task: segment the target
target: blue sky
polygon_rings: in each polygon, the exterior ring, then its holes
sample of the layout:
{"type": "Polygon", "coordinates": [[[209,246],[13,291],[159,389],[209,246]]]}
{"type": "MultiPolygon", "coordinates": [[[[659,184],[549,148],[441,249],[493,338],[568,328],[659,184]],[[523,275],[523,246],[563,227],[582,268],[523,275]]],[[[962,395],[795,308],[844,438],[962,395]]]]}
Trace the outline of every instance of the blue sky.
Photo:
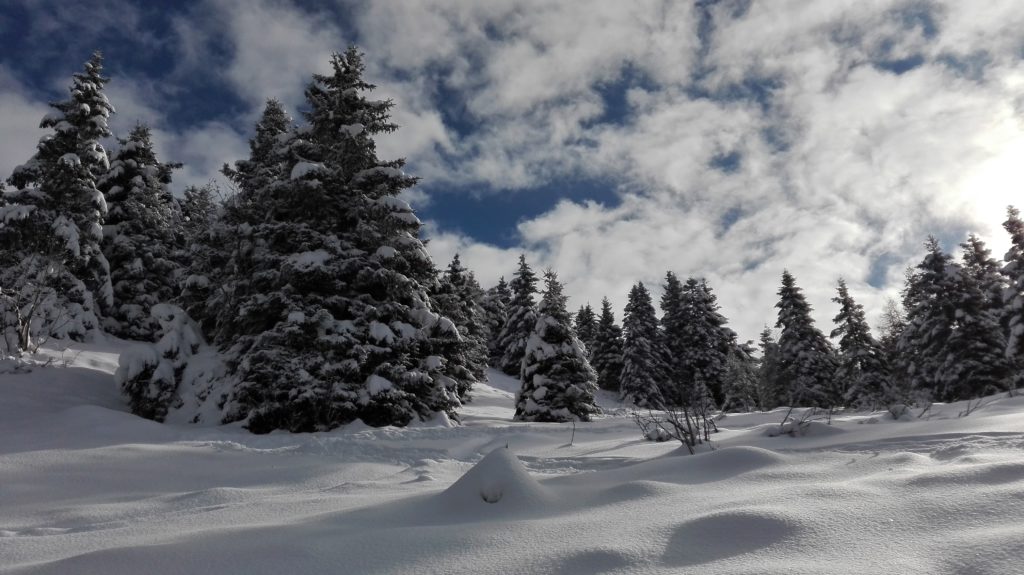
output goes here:
{"type": "Polygon", "coordinates": [[[427,0],[417,2],[222,0],[148,2],[12,0],[0,7],[0,171],[5,175],[32,152],[47,99],[61,98],[69,79],[94,48],[104,50],[118,133],[141,121],[152,124],[162,158],[184,162],[174,187],[216,179],[219,165],[244,157],[252,126],[266,98],[275,96],[296,112],[310,74],[325,70],[330,53],[355,42],[366,52],[368,74],[381,96],[394,99],[399,132],[378,141],[382,157],[407,157],[408,171],[423,178],[410,197],[427,226],[431,252],[442,266],[457,251],[486,285],[511,272],[521,250],[536,267],[558,270],[575,305],[607,295],[620,307],[632,281],[643,280],[657,291],[665,271],[707,277],[740,336],[753,338],[764,323],[774,323],[775,294],[783,268],[789,268],[807,293],[826,332],[835,312],[829,300],[840,275],[873,315],[900,289],[904,267],[919,260],[924,236],[935,233],[951,251],[969,230],[983,235],[997,255],[1007,247],[1000,225],[1007,203],[1020,204],[1024,149],[1024,8],[1014,0],[981,3],[913,0],[486,2],[427,0]]]}

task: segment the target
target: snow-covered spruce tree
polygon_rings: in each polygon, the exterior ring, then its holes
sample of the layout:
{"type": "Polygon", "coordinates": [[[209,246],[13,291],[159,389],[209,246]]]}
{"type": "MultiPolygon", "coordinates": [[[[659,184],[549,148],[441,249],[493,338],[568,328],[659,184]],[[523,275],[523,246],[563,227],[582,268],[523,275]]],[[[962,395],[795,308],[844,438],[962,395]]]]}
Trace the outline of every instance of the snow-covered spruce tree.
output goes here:
{"type": "Polygon", "coordinates": [[[1024,385],[1024,223],[1017,208],[1010,205],[1007,209],[1007,218],[1003,225],[1010,237],[1011,245],[1004,258],[1005,263],[1001,271],[1006,279],[1008,286],[1002,297],[1003,307],[1001,319],[1007,339],[1006,356],[1011,361],[1014,372],[1011,383],[1016,389],[1024,385]]]}
{"type": "Polygon", "coordinates": [[[463,366],[468,373],[452,375],[458,382],[459,399],[466,400],[469,392],[475,382],[485,377],[488,358],[485,335],[484,313],[478,302],[482,291],[473,274],[462,265],[457,254],[441,277],[432,295],[432,302],[436,311],[454,322],[458,330],[457,357],[449,357],[449,363],[457,362],[463,366]]]}
{"type": "Polygon", "coordinates": [[[907,322],[900,340],[901,367],[910,378],[915,389],[939,401],[952,401],[973,398],[1004,389],[1012,368],[1005,357],[1006,341],[999,326],[999,321],[985,290],[970,270],[953,262],[950,256],[943,252],[935,238],[929,238],[926,244],[928,253],[910,276],[904,294],[904,306],[907,310],[907,322]]]}
{"type": "Polygon", "coordinates": [[[176,226],[179,249],[177,255],[183,269],[180,275],[178,303],[200,325],[204,333],[211,334],[215,328],[217,312],[223,309],[222,302],[217,296],[224,294],[225,267],[234,248],[238,244],[239,233],[222,225],[219,191],[214,182],[200,187],[190,186],[184,190],[184,197],[176,201],[176,226]]]}
{"type": "Polygon", "coordinates": [[[752,341],[731,345],[725,361],[725,372],[723,380],[723,392],[724,398],[721,404],[724,410],[734,410],[742,412],[751,412],[760,406],[758,372],[759,362],[754,356],[754,345],[752,341]]]}
{"type": "Polygon", "coordinates": [[[619,392],[624,364],[623,339],[622,328],[615,323],[614,313],[610,303],[607,298],[603,298],[602,303],[601,315],[596,326],[594,346],[590,353],[590,362],[597,374],[597,383],[600,388],[611,391],[619,392]]]}
{"type": "Polygon", "coordinates": [[[811,308],[791,274],[787,271],[783,271],[782,284],[778,293],[780,299],[776,306],[779,310],[776,327],[781,328],[779,340],[780,376],[787,389],[790,406],[826,407],[830,408],[840,405],[842,400],[841,393],[833,383],[837,365],[831,346],[825,337],[815,326],[810,314],[811,308]]]}
{"type": "Polygon", "coordinates": [[[597,375],[587,360],[586,349],[574,332],[570,315],[565,307],[567,299],[555,273],[549,270],[545,274],[545,290],[537,309],[537,321],[526,345],[520,376],[522,387],[516,398],[515,420],[524,421],[559,422],[573,420],[589,421],[591,415],[600,412],[594,401],[597,375]]]}
{"type": "Polygon", "coordinates": [[[502,276],[498,283],[487,290],[481,298],[480,305],[484,313],[484,320],[486,328],[488,354],[491,365],[500,361],[503,352],[498,345],[498,339],[508,319],[508,309],[512,299],[511,291],[502,276]]]}
{"type": "Polygon", "coordinates": [[[907,282],[903,292],[903,306],[906,312],[906,321],[898,343],[899,359],[898,369],[906,376],[917,399],[924,401],[949,397],[946,389],[955,384],[944,371],[943,362],[950,351],[948,346],[955,324],[956,301],[953,295],[957,291],[954,280],[948,273],[952,265],[951,256],[943,252],[935,237],[929,237],[925,244],[927,252],[924,258],[907,276],[907,282]]]}
{"type": "Polygon", "coordinates": [[[198,327],[181,308],[167,303],[157,303],[148,308],[158,325],[156,344],[134,348],[122,354],[115,378],[123,393],[128,399],[132,413],[158,421],[164,421],[169,409],[180,403],[178,388],[189,358],[195,354],[204,342],[198,327]]]}
{"type": "Polygon", "coordinates": [[[359,418],[371,425],[401,425],[442,414],[453,416],[459,404],[457,382],[444,373],[452,336],[458,332],[453,322],[430,309],[428,291],[436,281],[435,269],[418,236],[421,224],[407,203],[396,196],[417,181],[401,172],[402,160],[382,161],[377,157],[373,136],[397,129],[388,116],[392,103],[367,98],[373,87],[363,79],[362,55],[353,48],[332,57],[330,75],[316,75],[306,90],[306,125],[277,136],[268,163],[280,162],[282,178],[272,178],[253,195],[259,207],[252,220],[242,215],[235,229],[245,233],[227,266],[226,285],[237,280],[236,274],[247,273],[252,281],[230,299],[231,318],[221,314],[215,334],[217,343],[227,349],[234,389],[226,404],[227,420],[244,420],[251,432],[328,430],[359,418]]]}
{"type": "Polygon", "coordinates": [[[779,346],[770,327],[766,325],[759,336],[758,345],[761,354],[757,372],[757,385],[756,396],[758,408],[763,411],[770,410],[786,402],[784,385],[781,379],[781,360],[779,346]]]}
{"type": "Polygon", "coordinates": [[[589,356],[592,352],[596,335],[597,323],[597,317],[589,303],[580,307],[574,318],[574,328],[578,338],[585,346],[589,356]]]}
{"type": "Polygon", "coordinates": [[[947,401],[973,398],[1004,389],[1011,374],[1011,366],[1005,357],[1006,341],[999,326],[998,318],[984,289],[969,269],[952,262],[951,257],[943,252],[935,238],[929,238],[925,245],[929,252],[909,277],[904,294],[904,306],[907,310],[907,323],[902,334],[899,346],[903,371],[908,375],[915,389],[934,400],[947,401]]]}
{"type": "Polygon", "coordinates": [[[946,356],[944,366],[946,373],[953,378],[950,386],[946,388],[946,399],[971,399],[1006,390],[1011,373],[1011,364],[1005,356],[1006,342],[999,321],[997,310],[993,308],[993,287],[982,278],[980,282],[972,268],[954,265],[949,272],[953,277],[957,291],[955,295],[955,328],[947,345],[953,353],[946,356]]]}
{"type": "Polygon", "coordinates": [[[980,238],[974,234],[970,234],[967,240],[959,245],[963,249],[962,260],[962,266],[965,272],[971,279],[973,284],[980,290],[985,301],[985,308],[994,312],[997,316],[1001,316],[1004,307],[1003,300],[1003,295],[1008,285],[1005,276],[1002,275],[1000,262],[991,257],[991,252],[980,238]]]}
{"type": "Polygon", "coordinates": [[[659,409],[667,406],[661,390],[667,378],[666,369],[667,351],[664,346],[650,295],[642,283],[638,282],[632,287],[628,297],[623,323],[623,365],[619,388],[622,399],[641,407],[659,409]]]}
{"type": "Polygon", "coordinates": [[[832,339],[838,338],[838,357],[839,365],[835,378],[845,390],[844,404],[872,408],[883,402],[883,392],[889,376],[889,371],[885,355],[875,338],[871,335],[862,306],[856,302],[850,294],[844,279],[839,279],[837,287],[837,296],[831,299],[840,306],[840,310],[833,320],[836,326],[829,335],[832,339]]]}
{"type": "Polygon", "coordinates": [[[888,368],[887,373],[881,392],[880,402],[889,408],[895,417],[899,418],[908,406],[913,403],[913,391],[910,379],[901,367],[901,357],[899,348],[900,340],[906,325],[906,317],[898,301],[890,297],[883,308],[881,322],[878,327],[879,335],[878,342],[885,364],[888,368]]]}
{"type": "Polygon", "coordinates": [[[508,319],[497,339],[496,347],[502,354],[496,367],[509,375],[519,375],[527,342],[536,324],[537,316],[533,297],[536,292],[537,277],[527,263],[524,255],[520,255],[518,269],[510,284],[513,295],[512,300],[508,307],[508,319]]]}
{"type": "Polygon", "coordinates": [[[681,364],[686,372],[692,377],[691,390],[691,399],[696,400],[710,396],[716,405],[722,405],[725,399],[724,390],[728,357],[734,350],[737,345],[735,332],[726,327],[726,319],[720,313],[716,298],[704,279],[689,278],[682,289],[682,301],[684,313],[683,327],[680,334],[682,342],[681,349],[682,353],[681,364]]]}
{"type": "Polygon", "coordinates": [[[113,155],[109,170],[97,183],[106,199],[108,210],[104,225],[103,252],[110,266],[115,301],[103,322],[106,331],[123,338],[152,342],[160,324],[150,313],[152,306],[161,302],[168,302],[177,296],[180,266],[176,258],[175,201],[167,187],[171,180],[171,172],[181,164],[159,163],[154,151],[148,126],[137,125],[127,138],[119,140],[120,147],[113,155]]]}
{"type": "Polygon", "coordinates": [[[109,308],[113,302],[109,266],[101,250],[102,222],[108,208],[95,182],[109,169],[109,159],[99,140],[111,135],[106,121],[114,111],[102,90],[108,79],[102,76],[102,58],[97,51],[85,65],[84,71],[74,75],[69,99],[51,104],[55,111],[45,116],[39,126],[53,130],[39,141],[35,155],[26,163],[16,167],[8,182],[16,190],[8,194],[2,217],[7,232],[3,249],[14,266],[5,268],[2,283],[11,295],[15,307],[22,311],[21,321],[33,333],[80,339],[99,326],[100,307],[109,308]]]}
{"type": "Polygon", "coordinates": [[[667,272],[660,305],[662,310],[661,325],[662,338],[666,353],[666,379],[663,383],[661,393],[664,400],[670,405],[687,405],[694,396],[705,397],[707,389],[699,386],[691,366],[686,364],[686,349],[685,334],[688,322],[692,321],[692,310],[687,308],[683,293],[683,286],[674,273],[667,272]],[[696,388],[702,389],[699,393],[696,388]]]}

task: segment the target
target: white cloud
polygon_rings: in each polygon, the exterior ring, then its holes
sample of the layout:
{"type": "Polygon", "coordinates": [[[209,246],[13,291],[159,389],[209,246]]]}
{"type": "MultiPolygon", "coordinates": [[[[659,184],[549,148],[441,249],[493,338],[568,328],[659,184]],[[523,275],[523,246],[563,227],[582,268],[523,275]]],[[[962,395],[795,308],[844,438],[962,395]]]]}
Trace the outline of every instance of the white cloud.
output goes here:
{"type": "Polygon", "coordinates": [[[0,180],[7,180],[15,167],[27,161],[35,152],[35,145],[44,133],[39,127],[40,120],[51,110],[48,106],[30,98],[24,88],[5,66],[0,65],[0,86],[4,87],[0,92],[0,167],[0,180]]]}

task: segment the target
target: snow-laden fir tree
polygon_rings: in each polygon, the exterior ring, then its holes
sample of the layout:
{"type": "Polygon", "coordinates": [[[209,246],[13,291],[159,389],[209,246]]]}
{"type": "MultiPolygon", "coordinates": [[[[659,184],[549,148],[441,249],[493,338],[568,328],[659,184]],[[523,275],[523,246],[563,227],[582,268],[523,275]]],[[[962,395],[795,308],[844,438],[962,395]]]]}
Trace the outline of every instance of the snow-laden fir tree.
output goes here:
{"type": "Polygon", "coordinates": [[[505,278],[501,277],[496,285],[488,289],[481,298],[480,305],[483,311],[486,330],[488,353],[490,364],[498,364],[504,352],[498,347],[498,339],[508,319],[508,309],[512,299],[512,295],[505,278]]]}
{"type": "Polygon", "coordinates": [[[623,365],[619,388],[622,399],[638,406],[657,409],[664,408],[666,403],[661,390],[668,378],[666,362],[668,353],[663,343],[650,294],[642,283],[638,282],[630,290],[623,320],[623,365]]]}
{"type": "MultiPolygon", "coordinates": [[[[685,284],[678,287],[678,301],[663,300],[665,337],[674,361],[673,371],[680,370],[675,376],[681,382],[678,399],[687,404],[710,399],[717,405],[721,405],[725,398],[724,390],[727,367],[727,359],[737,345],[735,332],[726,327],[726,319],[719,312],[717,300],[706,281],[689,277],[685,284]]],[[[666,283],[666,295],[675,278],[670,271],[666,283]]]]}
{"type": "MultiPolygon", "coordinates": [[[[1006,390],[1011,373],[1011,365],[1005,355],[1006,341],[999,321],[998,308],[993,308],[993,300],[995,287],[976,269],[953,264],[948,271],[954,278],[955,327],[947,346],[952,353],[946,356],[943,368],[953,380],[945,390],[947,399],[971,399],[1006,390]]],[[[964,253],[969,256],[973,248],[964,253]]]]}
{"type": "Polygon", "coordinates": [[[486,376],[488,358],[484,317],[484,313],[479,303],[482,291],[472,272],[463,267],[457,253],[441,277],[432,296],[432,302],[436,311],[454,322],[458,330],[456,347],[460,350],[448,359],[448,364],[457,363],[466,371],[458,370],[451,374],[458,383],[458,392],[461,400],[466,400],[474,383],[486,376]]]}
{"type": "MultiPolygon", "coordinates": [[[[290,175],[285,172],[289,164],[282,155],[279,139],[285,136],[293,126],[293,121],[277,99],[268,99],[255,129],[255,135],[250,141],[250,158],[235,162],[234,166],[224,165],[221,171],[236,186],[238,191],[225,206],[225,218],[228,222],[258,220],[267,216],[265,199],[259,196],[272,189],[275,183],[286,179],[290,175]]],[[[198,194],[192,201],[193,207],[185,211],[196,214],[191,223],[202,229],[209,229],[212,199],[198,194]]]]}
{"type": "Polygon", "coordinates": [[[186,368],[188,359],[196,353],[204,343],[198,325],[179,307],[165,303],[156,303],[149,310],[158,326],[154,345],[131,348],[122,355],[115,378],[123,393],[128,398],[131,410],[134,414],[158,421],[163,421],[171,408],[180,405],[181,399],[178,393],[182,373],[186,368]]]}
{"type": "Polygon", "coordinates": [[[661,322],[663,341],[666,353],[666,379],[661,390],[662,396],[669,405],[688,405],[690,400],[696,395],[703,397],[706,393],[706,388],[701,388],[702,393],[696,394],[697,385],[694,374],[685,363],[686,351],[685,332],[687,328],[687,322],[692,319],[684,301],[683,286],[674,273],[670,271],[666,273],[660,305],[662,312],[661,322]]]}
{"type": "Polygon", "coordinates": [[[985,302],[985,307],[1000,317],[1004,308],[1003,295],[1007,287],[1007,282],[1001,271],[1001,263],[991,256],[991,252],[983,241],[976,235],[972,233],[960,246],[963,250],[962,259],[962,267],[973,283],[982,292],[985,302]]]}
{"type": "Polygon", "coordinates": [[[756,396],[759,409],[763,411],[770,410],[788,401],[785,388],[781,378],[781,359],[779,346],[770,327],[766,324],[759,336],[758,345],[761,356],[759,362],[757,374],[757,389],[756,396]]]}
{"type": "Polygon", "coordinates": [[[1007,282],[1007,287],[1002,297],[1003,302],[1002,321],[1007,339],[1006,355],[1014,370],[1012,381],[1013,387],[1018,388],[1024,385],[1024,223],[1017,208],[1010,206],[1007,210],[1007,218],[1003,225],[1010,237],[1011,245],[1004,258],[1005,263],[1001,270],[1007,282]]]}
{"type": "Polygon", "coordinates": [[[179,248],[178,257],[182,267],[178,301],[189,316],[199,323],[204,333],[212,334],[216,327],[216,317],[223,303],[218,297],[225,293],[225,268],[239,237],[233,230],[223,225],[218,187],[212,182],[203,186],[190,186],[184,190],[184,196],[177,201],[176,211],[179,248]]]}
{"type": "Polygon", "coordinates": [[[725,368],[723,382],[723,399],[721,404],[723,409],[744,412],[750,412],[758,409],[760,404],[758,372],[759,362],[754,356],[755,347],[752,341],[731,345],[725,361],[725,368]]]}
{"type": "Polygon", "coordinates": [[[839,366],[835,376],[838,385],[845,390],[843,398],[845,404],[871,408],[884,402],[884,389],[890,374],[885,355],[878,343],[870,332],[863,307],[854,300],[844,279],[839,279],[837,287],[837,296],[831,299],[840,306],[839,313],[832,319],[836,326],[830,333],[830,337],[834,339],[838,338],[838,358],[839,366]]]}
{"type": "Polygon", "coordinates": [[[591,416],[599,411],[594,401],[594,393],[597,389],[595,372],[588,362],[586,349],[574,332],[570,315],[566,308],[567,297],[563,295],[563,289],[554,271],[546,271],[545,276],[545,290],[537,307],[537,321],[527,343],[521,369],[522,387],[516,398],[515,420],[524,421],[559,422],[573,420],[589,421],[591,416]]]}
{"type": "Polygon", "coordinates": [[[108,79],[102,76],[102,59],[98,51],[73,78],[69,99],[51,104],[54,110],[43,118],[40,126],[50,130],[38,143],[36,152],[28,162],[16,168],[7,182],[16,189],[6,195],[7,204],[0,213],[0,220],[4,225],[4,277],[0,279],[12,303],[7,308],[24,327],[29,339],[33,333],[80,339],[99,326],[98,315],[113,303],[109,266],[101,250],[102,222],[108,208],[95,182],[109,169],[109,159],[100,141],[112,135],[106,122],[114,110],[103,92],[108,79]]]}
{"type": "Polygon", "coordinates": [[[148,127],[138,124],[126,139],[119,139],[119,149],[113,154],[109,170],[97,183],[106,199],[108,210],[104,225],[103,253],[110,265],[114,297],[113,305],[102,323],[108,332],[126,339],[153,341],[160,324],[149,312],[156,303],[168,302],[177,296],[180,266],[176,258],[177,243],[174,200],[168,188],[172,171],[181,164],[161,163],[154,152],[148,127]]]}
{"type": "Polygon", "coordinates": [[[305,125],[274,136],[272,150],[264,154],[258,141],[249,160],[263,164],[253,171],[237,166],[238,172],[278,174],[246,194],[259,209],[240,210],[232,229],[238,233],[221,287],[227,291],[215,331],[216,343],[227,351],[233,390],[225,402],[226,420],[243,420],[251,431],[331,429],[359,418],[371,425],[400,425],[445,414],[452,417],[459,404],[457,382],[445,373],[457,330],[453,322],[431,310],[427,293],[436,283],[435,268],[418,236],[421,223],[398,194],[417,182],[402,171],[403,161],[382,161],[377,157],[374,136],[396,130],[388,115],[393,103],[370,99],[361,56],[354,48],[332,57],[330,74],[316,75],[306,90],[305,125]]]}
{"type": "Polygon", "coordinates": [[[497,339],[496,346],[502,355],[496,367],[509,375],[519,375],[527,342],[535,327],[537,318],[534,299],[536,291],[537,277],[527,263],[524,255],[520,255],[518,268],[510,284],[513,296],[508,308],[508,318],[497,339]]]}
{"type": "Polygon", "coordinates": [[[783,271],[782,284],[778,293],[780,299],[776,306],[779,310],[776,327],[781,329],[779,340],[780,373],[783,384],[787,387],[788,399],[791,406],[835,407],[841,404],[841,394],[834,383],[837,365],[833,351],[827,339],[815,326],[810,314],[811,309],[800,288],[796,286],[794,277],[787,271],[783,271]]]}
{"type": "Polygon", "coordinates": [[[879,337],[877,341],[885,364],[887,368],[887,376],[883,384],[880,402],[891,409],[897,408],[893,413],[898,417],[901,413],[900,406],[906,406],[913,403],[913,389],[910,379],[900,366],[901,358],[899,347],[901,337],[906,325],[906,317],[898,301],[890,297],[883,308],[881,321],[878,327],[879,337]]]}
{"type": "Polygon", "coordinates": [[[607,298],[603,298],[600,318],[597,323],[593,348],[590,352],[590,362],[597,374],[597,383],[600,388],[611,391],[619,392],[624,364],[623,337],[622,328],[616,324],[613,311],[610,303],[607,298]]]}
{"type": "Polygon", "coordinates": [[[907,274],[907,283],[903,292],[903,306],[906,312],[906,322],[898,343],[899,357],[898,368],[907,378],[915,394],[922,400],[929,400],[950,397],[946,390],[956,384],[944,370],[944,360],[951,351],[948,346],[955,326],[956,301],[953,296],[957,291],[954,275],[949,273],[953,259],[943,251],[934,237],[929,237],[925,245],[927,252],[922,261],[907,274]]]}
{"type": "Polygon", "coordinates": [[[597,317],[589,303],[580,307],[574,318],[574,328],[577,336],[587,349],[588,355],[592,353],[597,329],[597,317]]]}

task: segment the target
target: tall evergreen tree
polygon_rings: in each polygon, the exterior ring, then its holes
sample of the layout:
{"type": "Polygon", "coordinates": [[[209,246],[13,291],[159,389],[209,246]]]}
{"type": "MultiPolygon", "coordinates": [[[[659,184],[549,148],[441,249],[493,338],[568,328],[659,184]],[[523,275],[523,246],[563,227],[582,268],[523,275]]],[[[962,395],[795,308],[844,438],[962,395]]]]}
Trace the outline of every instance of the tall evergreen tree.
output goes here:
{"type": "Polygon", "coordinates": [[[499,336],[508,319],[508,312],[512,299],[512,292],[502,275],[497,284],[486,291],[480,303],[484,313],[484,319],[486,328],[488,353],[491,365],[497,364],[503,355],[503,351],[498,344],[499,336]]]}
{"type": "Polygon", "coordinates": [[[232,308],[223,298],[231,293],[228,278],[241,278],[241,273],[229,274],[228,265],[234,250],[245,235],[224,225],[217,187],[214,182],[200,187],[188,186],[176,204],[178,256],[183,268],[178,300],[185,312],[202,327],[202,332],[213,335],[217,328],[217,317],[220,312],[232,308]]]}
{"type": "Polygon", "coordinates": [[[594,345],[590,355],[591,366],[596,370],[598,386],[602,389],[619,392],[624,364],[623,337],[622,328],[616,324],[613,311],[610,303],[607,298],[603,298],[601,315],[596,328],[594,345]]]}
{"type": "Polygon", "coordinates": [[[1007,345],[1005,354],[1011,363],[1014,370],[1012,384],[1016,387],[1024,386],[1024,223],[1017,208],[1010,205],[1007,209],[1007,218],[1003,225],[1010,237],[1011,245],[1004,258],[1005,263],[1001,271],[1007,281],[1007,288],[1002,297],[1004,304],[1001,318],[1007,340],[1007,345]]]}
{"type": "Polygon", "coordinates": [[[660,306],[662,311],[661,330],[666,353],[666,379],[661,390],[662,396],[670,405],[682,405],[688,402],[693,394],[697,376],[691,366],[687,364],[687,337],[688,322],[692,321],[692,311],[684,300],[683,286],[675,274],[669,270],[666,275],[660,306]]]}
{"type": "Polygon", "coordinates": [[[177,296],[180,266],[176,258],[175,202],[168,188],[172,172],[181,164],[161,163],[155,155],[148,126],[137,125],[127,138],[119,140],[120,147],[113,155],[109,171],[98,181],[98,187],[105,195],[108,211],[104,226],[103,253],[110,264],[115,303],[103,323],[107,331],[127,339],[153,341],[161,325],[149,312],[155,304],[170,301],[177,296]]]}
{"type": "Polygon", "coordinates": [[[883,401],[883,391],[887,381],[889,370],[885,355],[875,338],[871,335],[862,306],[856,302],[850,294],[844,279],[838,279],[837,296],[831,300],[840,305],[840,310],[833,320],[836,326],[829,335],[832,339],[838,338],[839,359],[839,367],[836,373],[836,381],[844,390],[843,400],[846,405],[857,405],[871,407],[883,401]]]}
{"type": "Polygon", "coordinates": [[[537,314],[533,297],[536,292],[537,278],[525,260],[525,254],[519,257],[519,266],[510,286],[514,296],[508,308],[508,319],[499,336],[496,345],[503,355],[496,366],[508,375],[519,375],[527,342],[536,324],[537,314]]]}
{"type": "Polygon", "coordinates": [[[586,347],[589,356],[592,352],[596,336],[597,322],[597,318],[591,306],[588,303],[580,307],[574,319],[574,328],[578,337],[586,347]]]}
{"type": "Polygon", "coordinates": [[[585,347],[575,335],[562,287],[553,271],[547,271],[545,275],[545,290],[537,309],[537,321],[525,349],[521,375],[522,387],[517,396],[515,419],[523,421],[567,421],[575,419],[586,421],[599,410],[594,402],[597,375],[588,362],[585,347]]]}
{"type": "Polygon", "coordinates": [[[778,293],[780,299],[776,306],[779,311],[776,327],[781,328],[779,340],[780,365],[782,379],[787,385],[790,405],[828,407],[838,406],[842,399],[833,384],[837,366],[832,349],[827,339],[815,326],[810,314],[811,309],[800,288],[796,286],[794,277],[787,271],[783,271],[782,284],[778,293]]]}
{"type": "Polygon", "coordinates": [[[619,389],[622,398],[638,406],[658,409],[667,406],[661,391],[667,378],[666,365],[667,352],[662,341],[650,294],[642,283],[638,282],[631,288],[623,322],[624,341],[623,346],[623,366],[619,389]]]}
{"type": "Polygon", "coordinates": [[[724,390],[728,357],[734,353],[737,345],[735,332],[726,327],[726,319],[720,313],[716,298],[705,280],[689,278],[683,288],[683,305],[686,315],[682,337],[682,363],[686,371],[693,378],[691,395],[695,398],[710,396],[717,405],[722,405],[725,399],[724,390]]]}
{"type": "Polygon", "coordinates": [[[111,136],[107,121],[114,110],[103,92],[108,79],[102,76],[102,57],[97,51],[84,66],[84,71],[74,74],[69,99],[50,104],[55,110],[44,117],[39,127],[53,130],[39,141],[36,152],[28,162],[17,167],[7,182],[17,190],[7,195],[3,216],[7,228],[2,249],[8,254],[2,258],[15,265],[4,269],[5,276],[0,282],[10,291],[14,307],[23,309],[38,297],[47,300],[46,310],[35,308],[39,313],[33,320],[44,333],[80,339],[99,326],[98,313],[114,304],[109,265],[101,250],[102,222],[107,210],[106,203],[95,182],[109,170],[109,158],[99,140],[111,136]]]}
{"type": "Polygon", "coordinates": [[[250,174],[269,174],[261,188],[241,189],[259,210],[238,210],[235,228],[239,236],[226,266],[225,283],[231,295],[217,320],[215,342],[228,351],[232,393],[224,401],[226,420],[243,420],[251,431],[330,429],[358,418],[371,425],[401,425],[442,414],[453,416],[458,403],[458,383],[447,370],[458,332],[453,322],[431,310],[428,294],[437,280],[434,267],[418,236],[421,223],[398,194],[417,181],[401,171],[404,162],[378,159],[373,137],[396,130],[388,115],[393,103],[366,97],[374,87],[363,79],[362,55],[352,48],[332,57],[330,74],[316,75],[306,90],[305,126],[274,136],[273,149],[263,155],[261,144],[254,140],[250,161],[262,163],[258,171],[236,166],[246,185],[262,185],[250,174]],[[248,274],[249,283],[238,282],[242,273],[248,274]]]}

